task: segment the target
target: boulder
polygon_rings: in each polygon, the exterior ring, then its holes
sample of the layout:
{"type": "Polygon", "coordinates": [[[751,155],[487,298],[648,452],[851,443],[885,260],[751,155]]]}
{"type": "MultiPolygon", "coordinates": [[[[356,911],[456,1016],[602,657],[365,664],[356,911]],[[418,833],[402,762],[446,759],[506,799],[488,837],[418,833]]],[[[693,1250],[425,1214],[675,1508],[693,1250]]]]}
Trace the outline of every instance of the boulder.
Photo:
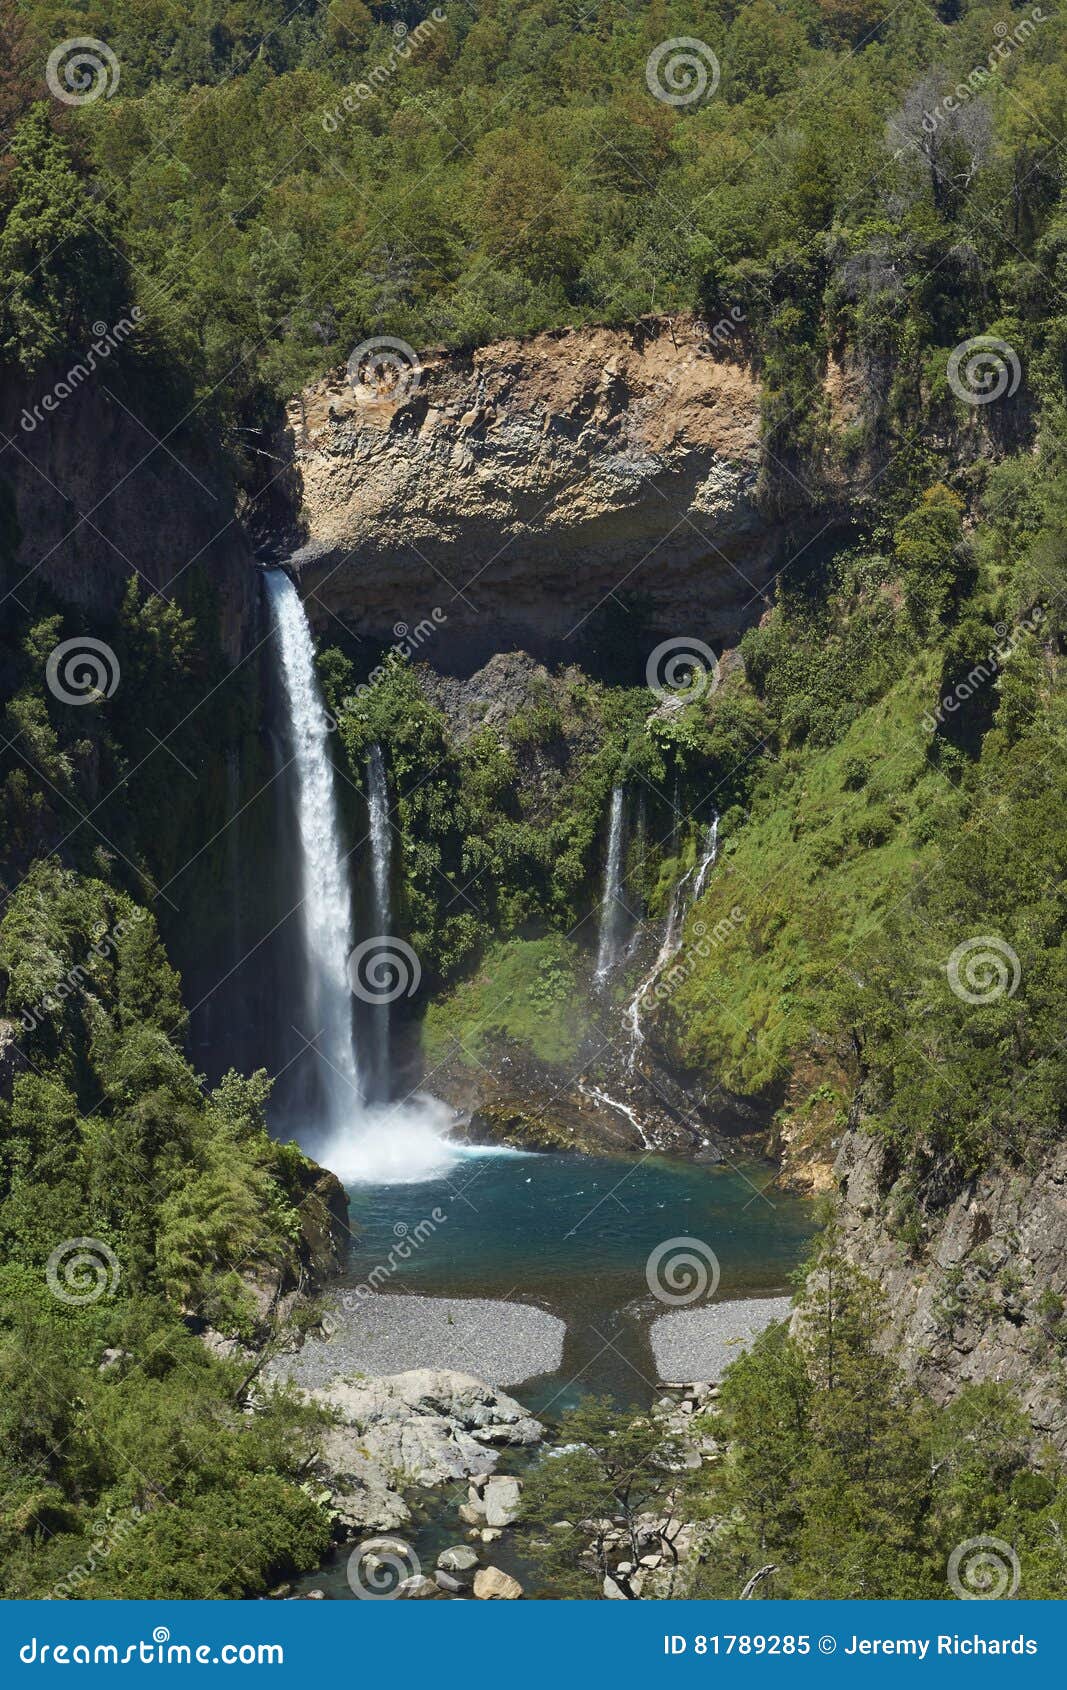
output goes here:
{"type": "Polygon", "coordinates": [[[466,1545],[457,1545],[441,1552],[437,1559],[437,1567],[451,1575],[462,1578],[466,1577],[467,1582],[471,1582],[478,1565],[478,1558],[476,1552],[466,1545]]]}
{"type": "Polygon", "coordinates": [[[517,1478],[506,1476],[493,1476],[486,1485],[484,1493],[486,1523],[490,1527],[503,1527],[511,1524],[518,1516],[521,1504],[521,1483],[517,1478]]]}
{"type": "Polygon", "coordinates": [[[443,1599],[444,1593],[437,1585],[434,1580],[424,1575],[418,1574],[405,1579],[398,1584],[395,1594],[397,1598],[410,1600],[429,1599],[443,1599]]]}
{"type": "Polygon", "coordinates": [[[500,1599],[508,1600],[520,1598],[524,1592],[520,1583],[496,1567],[491,1566],[479,1570],[474,1579],[474,1594],[476,1598],[485,1600],[500,1599]]]}
{"type": "MultiPolygon", "coordinates": [[[[498,1445],[526,1445],[540,1440],[542,1428],[516,1401],[469,1376],[442,1370],[421,1369],[381,1378],[336,1379],[329,1387],[305,1392],[308,1399],[330,1410],[339,1420],[322,1435],[317,1471],[331,1491],[335,1513],[346,1533],[396,1529],[411,1518],[399,1488],[406,1484],[433,1486],[473,1476],[487,1476],[496,1464],[498,1445]]],[[[472,1489],[470,1500],[459,1512],[470,1525],[483,1526],[487,1516],[478,1491],[472,1489]]]]}

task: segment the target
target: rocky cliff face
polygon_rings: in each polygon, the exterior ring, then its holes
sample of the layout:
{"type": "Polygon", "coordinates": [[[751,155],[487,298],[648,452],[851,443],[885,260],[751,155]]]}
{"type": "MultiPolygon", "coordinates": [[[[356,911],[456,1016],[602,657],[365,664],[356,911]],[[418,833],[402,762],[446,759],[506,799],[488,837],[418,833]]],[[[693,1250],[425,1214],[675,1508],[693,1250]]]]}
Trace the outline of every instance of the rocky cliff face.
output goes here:
{"type": "Polygon", "coordinates": [[[934,1179],[910,1199],[895,1181],[884,1145],[861,1133],[849,1133],[835,1165],[839,1189],[838,1218],[842,1244],[851,1261],[882,1284],[890,1314],[892,1346],[911,1376],[938,1402],[949,1401],[966,1382],[1000,1381],[1013,1386],[1038,1436],[1067,1452],[1067,1396],[1063,1384],[1067,1351],[1067,1147],[1061,1145],[1036,1166],[1011,1171],[991,1170],[954,1191],[939,1194],[934,1179]]]}
{"type": "Polygon", "coordinates": [[[354,392],[343,369],[311,387],[290,405],[288,440],[300,508],[298,549],[292,560],[313,620],[338,616],[361,634],[390,643],[398,619],[412,628],[436,608],[444,614],[430,661],[452,670],[477,666],[508,644],[539,655],[571,655],[588,617],[614,594],[650,600],[652,623],[663,637],[690,632],[728,644],[764,610],[763,589],[808,516],[772,520],[757,500],[760,442],[758,381],[731,340],[724,347],[700,321],[678,319],[646,329],[565,331],[491,345],[469,356],[427,357],[417,386],[354,392]]]}
{"type": "Polygon", "coordinates": [[[131,573],[170,597],[189,578],[194,566],[209,578],[218,595],[219,632],[224,651],[234,662],[250,646],[258,599],[250,547],[236,520],[232,489],[202,444],[178,431],[164,439],[134,414],[132,402],[117,397],[117,383],[101,371],[46,412],[42,401],[55,395],[57,372],[44,372],[32,386],[14,377],[0,384],[0,494],[17,527],[17,547],[4,568],[5,550],[0,545],[0,592],[23,600],[37,581],[62,603],[81,608],[95,621],[106,621],[116,612],[131,573]]]}

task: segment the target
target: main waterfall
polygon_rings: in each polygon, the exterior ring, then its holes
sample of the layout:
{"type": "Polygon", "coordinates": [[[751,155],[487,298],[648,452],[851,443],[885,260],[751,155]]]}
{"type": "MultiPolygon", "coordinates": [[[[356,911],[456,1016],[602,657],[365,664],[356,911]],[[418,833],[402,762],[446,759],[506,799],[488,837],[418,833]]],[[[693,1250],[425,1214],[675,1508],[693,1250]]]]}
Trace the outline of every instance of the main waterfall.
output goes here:
{"type": "MultiPolygon", "coordinates": [[[[389,1094],[387,1070],[368,1085],[357,1060],[349,963],[354,935],[350,875],[329,744],[330,724],[317,680],[314,642],[298,592],[283,570],[269,570],[265,579],[287,711],[287,751],[297,820],[300,945],[303,967],[303,1009],[311,1024],[300,1031],[316,1057],[316,1102],[308,1108],[313,1118],[285,1123],[308,1149],[346,1183],[411,1183],[440,1176],[463,1151],[445,1138],[451,1114],[441,1102],[419,1093],[393,1104],[371,1101],[389,1094]]],[[[383,764],[380,785],[375,782],[372,755],[371,830],[379,829],[374,864],[375,920],[388,919],[388,819],[383,764]]],[[[388,1007],[362,995],[377,1028],[388,1007]]],[[[388,1065],[388,1024],[383,1062],[388,1065]]]]}
{"type": "Polygon", "coordinates": [[[352,940],[352,912],[346,854],[343,847],[328,741],[330,725],[317,682],[312,635],[296,589],[284,571],[272,570],[264,576],[275,631],[287,708],[300,850],[300,909],[305,967],[305,999],[312,1026],[301,1030],[320,1055],[319,1079],[324,1098],[327,1125],[334,1131],[353,1119],[363,1100],[353,1032],[353,1003],[346,967],[352,940]]]}

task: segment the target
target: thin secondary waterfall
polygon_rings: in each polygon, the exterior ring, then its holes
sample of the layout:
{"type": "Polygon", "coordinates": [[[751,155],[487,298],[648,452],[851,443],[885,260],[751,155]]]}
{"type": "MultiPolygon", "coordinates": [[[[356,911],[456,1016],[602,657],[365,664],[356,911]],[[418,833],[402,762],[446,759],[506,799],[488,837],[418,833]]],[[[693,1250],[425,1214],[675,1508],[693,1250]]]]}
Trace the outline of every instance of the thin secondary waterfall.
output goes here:
{"type": "Polygon", "coordinates": [[[352,997],[347,970],[352,937],[352,910],[348,873],[328,744],[329,723],[316,676],[314,642],[300,598],[287,574],[273,569],[264,575],[288,710],[289,755],[292,759],[300,852],[299,885],[307,1009],[313,1024],[302,1030],[321,1058],[319,1069],[328,1127],[335,1131],[358,1116],[363,1097],[354,1043],[352,997]]]}
{"type": "MultiPolygon", "coordinates": [[[[387,940],[392,938],[391,890],[392,836],[389,815],[388,781],[381,747],[375,742],[367,759],[368,803],[373,890],[372,911],[372,935],[387,940]]],[[[369,1087],[370,1096],[377,1101],[387,1098],[389,1094],[390,1044],[390,1005],[387,998],[371,1007],[372,1070],[369,1087]]]]}
{"type": "Polygon", "coordinates": [[[704,890],[708,874],[717,857],[719,817],[716,813],[706,831],[698,863],[677,881],[671,892],[664,935],[655,960],[649,972],[640,983],[626,1007],[624,1018],[630,1033],[629,1068],[633,1070],[644,1039],[641,1023],[641,1013],[647,995],[652,991],[659,977],[681,949],[685,916],[704,890]]]}
{"type": "Polygon", "coordinates": [[[715,814],[709,826],[705,838],[703,855],[697,869],[692,896],[693,903],[701,896],[706,882],[707,876],[717,857],[719,817],[715,814]]]}
{"type": "Polygon", "coordinates": [[[601,902],[599,936],[595,978],[599,982],[603,981],[611,971],[618,959],[623,925],[622,880],[624,809],[624,788],[617,784],[612,790],[608,845],[601,902]]]}

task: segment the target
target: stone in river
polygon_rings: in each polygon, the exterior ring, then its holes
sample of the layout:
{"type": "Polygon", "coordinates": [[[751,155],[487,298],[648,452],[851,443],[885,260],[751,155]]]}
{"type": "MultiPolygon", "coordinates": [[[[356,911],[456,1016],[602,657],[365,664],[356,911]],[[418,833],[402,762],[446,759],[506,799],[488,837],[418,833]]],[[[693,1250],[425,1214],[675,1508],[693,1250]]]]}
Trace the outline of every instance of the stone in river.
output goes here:
{"type": "Polygon", "coordinates": [[[500,1599],[509,1600],[521,1597],[524,1590],[519,1582],[496,1567],[490,1567],[478,1570],[474,1583],[474,1593],[477,1598],[485,1600],[500,1599]]]}
{"type": "Polygon", "coordinates": [[[512,1523],[518,1516],[520,1508],[520,1480],[509,1476],[494,1476],[487,1483],[484,1491],[486,1522],[489,1527],[503,1527],[512,1523]]]}

